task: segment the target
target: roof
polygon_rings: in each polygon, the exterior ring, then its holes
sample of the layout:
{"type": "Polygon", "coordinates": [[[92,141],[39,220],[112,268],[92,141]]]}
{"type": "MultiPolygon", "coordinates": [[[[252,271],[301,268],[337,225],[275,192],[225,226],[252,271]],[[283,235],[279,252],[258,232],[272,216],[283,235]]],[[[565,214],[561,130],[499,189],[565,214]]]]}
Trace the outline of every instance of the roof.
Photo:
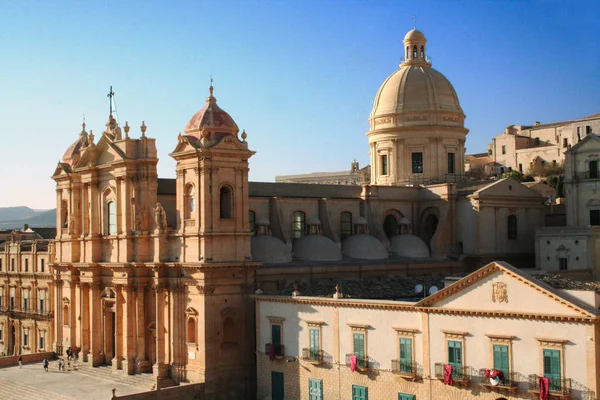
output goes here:
{"type": "Polygon", "coordinates": [[[157,193],[159,195],[176,195],[176,179],[174,178],[158,178],[158,182],[157,193]]]}
{"type": "Polygon", "coordinates": [[[339,185],[317,184],[285,183],[255,182],[249,182],[249,197],[286,197],[309,198],[337,198],[360,199],[363,187],[355,185],[339,185]]]}

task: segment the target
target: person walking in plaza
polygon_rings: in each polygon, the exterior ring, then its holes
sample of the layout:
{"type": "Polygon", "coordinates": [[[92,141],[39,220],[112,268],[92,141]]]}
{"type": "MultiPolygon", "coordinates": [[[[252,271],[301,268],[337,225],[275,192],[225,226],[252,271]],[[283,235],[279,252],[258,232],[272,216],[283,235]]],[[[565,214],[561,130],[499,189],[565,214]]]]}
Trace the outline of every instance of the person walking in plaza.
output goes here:
{"type": "Polygon", "coordinates": [[[48,372],[49,362],[47,359],[44,359],[43,362],[43,366],[45,371],[48,372]]]}
{"type": "Polygon", "coordinates": [[[19,354],[18,361],[19,368],[22,368],[22,356],[20,355],[19,354]]]}

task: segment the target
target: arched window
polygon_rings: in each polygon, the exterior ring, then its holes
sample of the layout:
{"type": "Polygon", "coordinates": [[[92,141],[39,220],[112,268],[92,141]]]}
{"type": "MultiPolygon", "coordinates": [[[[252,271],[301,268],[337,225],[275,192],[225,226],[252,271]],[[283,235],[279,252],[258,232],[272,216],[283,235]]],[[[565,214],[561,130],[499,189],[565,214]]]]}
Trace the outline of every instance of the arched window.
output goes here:
{"type": "Polygon", "coordinates": [[[295,211],[293,214],[293,238],[297,239],[301,237],[305,234],[305,213],[301,211],[295,211]]]}
{"type": "Polygon", "coordinates": [[[63,325],[65,326],[69,326],[70,324],[70,320],[69,315],[70,317],[69,309],[69,305],[65,304],[64,303],[63,310],[63,325]]]}
{"type": "Polygon", "coordinates": [[[190,343],[196,343],[196,320],[195,318],[190,316],[187,320],[187,342],[190,343]]]}
{"type": "Polygon", "coordinates": [[[423,58],[424,58],[424,46],[421,46],[420,53],[420,57],[423,58]]]}
{"type": "Polygon", "coordinates": [[[249,229],[253,236],[256,232],[256,228],[255,224],[256,220],[256,215],[254,211],[250,210],[249,211],[249,220],[248,218],[249,224],[249,229]]]}
{"type": "Polygon", "coordinates": [[[413,47],[413,58],[417,58],[418,54],[417,46],[415,44],[413,47]]]}
{"type": "Polygon", "coordinates": [[[409,57],[409,55],[410,49],[408,45],[406,48],[406,56],[405,56],[407,60],[409,57]]]}
{"type": "Polygon", "coordinates": [[[393,215],[387,215],[384,220],[383,228],[385,233],[388,238],[390,238],[398,234],[398,223],[396,219],[393,215]]]}
{"type": "Polygon", "coordinates": [[[509,240],[516,240],[517,238],[517,217],[514,215],[509,215],[507,219],[507,236],[509,240]]]}
{"type": "Polygon", "coordinates": [[[226,343],[237,343],[235,325],[232,319],[233,318],[228,317],[224,320],[223,325],[223,342],[226,343]]]}
{"type": "Polygon", "coordinates": [[[116,208],[116,204],[114,201],[110,201],[107,203],[108,231],[108,235],[116,235],[117,233],[117,221],[116,208]]]}
{"type": "Polygon", "coordinates": [[[185,206],[184,218],[187,219],[193,218],[193,213],[195,212],[196,206],[195,190],[194,186],[190,184],[186,188],[184,200],[185,203],[184,208],[185,206]]]}
{"type": "Polygon", "coordinates": [[[23,289],[23,308],[26,312],[29,308],[29,289],[23,289]]]}
{"type": "Polygon", "coordinates": [[[232,189],[227,186],[223,186],[220,191],[220,219],[233,219],[232,206],[232,189]]]}
{"type": "Polygon", "coordinates": [[[62,200],[61,204],[61,208],[60,213],[61,211],[61,226],[64,228],[68,228],[68,204],[67,200],[62,200]]]}
{"type": "Polygon", "coordinates": [[[352,232],[352,213],[350,212],[345,211],[340,214],[340,237],[343,241],[346,237],[351,236],[352,232]]]}

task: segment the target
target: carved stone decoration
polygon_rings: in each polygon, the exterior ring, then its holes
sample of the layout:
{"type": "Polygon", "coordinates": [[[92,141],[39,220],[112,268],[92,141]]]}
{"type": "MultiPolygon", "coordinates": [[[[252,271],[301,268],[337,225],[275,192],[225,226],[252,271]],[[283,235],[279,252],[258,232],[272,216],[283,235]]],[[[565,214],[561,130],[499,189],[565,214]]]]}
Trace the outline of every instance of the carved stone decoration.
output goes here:
{"type": "Polygon", "coordinates": [[[212,285],[207,285],[203,286],[201,285],[197,285],[196,287],[198,290],[199,294],[212,295],[214,292],[216,288],[216,286],[212,285]]]}
{"type": "Polygon", "coordinates": [[[162,233],[167,227],[166,213],[161,203],[157,203],[154,209],[155,221],[156,230],[162,233]]]}
{"type": "Polygon", "coordinates": [[[504,302],[508,303],[507,285],[505,283],[501,282],[495,282],[497,283],[493,283],[492,297],[492,301],[500,303],[504,302]]]}

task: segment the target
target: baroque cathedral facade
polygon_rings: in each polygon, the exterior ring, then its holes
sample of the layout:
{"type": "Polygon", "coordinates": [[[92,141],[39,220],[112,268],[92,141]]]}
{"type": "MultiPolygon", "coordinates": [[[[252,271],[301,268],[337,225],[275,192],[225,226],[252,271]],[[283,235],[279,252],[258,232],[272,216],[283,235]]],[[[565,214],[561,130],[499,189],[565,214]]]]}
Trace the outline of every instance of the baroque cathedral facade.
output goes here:
{"type": "MultiPolygon", "coordinates": [[[[436,272],[466,271],[462,258],[517,257],[533,254],[535,229],[543,225],[543,197],[512,179],[483,182],[464,182],[465,115],[452,84],[430,65],[423,33],[412,29],[404,39],[404,59],[398,70],[386,79],[377,93],[367,132],[372,167],[369,185],[355,186],[248,182],[249,160],[254,154],[233,118],[218,106],[211,87],[204,106],[189,121],[183,133],[172,139],[175,146],[170,156],[176,160],[176,179],[158,179],[156,141],[146,136],[146,125],[142,123],[140,137],[132,138],[128,122],[122,128],[111,115],[99,138],[84,128],[58,164],[52,177],[56,182],[57,230],[49,258],[53,274],[48,281],[47,306],[54,311],[46,340],[59,355],[69,347],[79,349],[81,360],[93,366],[107,364],[128,374],[151,372],[163,383],[204,382],[207,398],[251,398],[256,386],[255,368],[256,354],[266,350],[256,347],[253,293],[285,290],[299,282],[334,281],[340,277],[424,275],[436,272]]],[[[6,283],[13,272],[4,270],[6,283]]],[[[8,249],[0,257],[9,260],[8,249]]]]}

